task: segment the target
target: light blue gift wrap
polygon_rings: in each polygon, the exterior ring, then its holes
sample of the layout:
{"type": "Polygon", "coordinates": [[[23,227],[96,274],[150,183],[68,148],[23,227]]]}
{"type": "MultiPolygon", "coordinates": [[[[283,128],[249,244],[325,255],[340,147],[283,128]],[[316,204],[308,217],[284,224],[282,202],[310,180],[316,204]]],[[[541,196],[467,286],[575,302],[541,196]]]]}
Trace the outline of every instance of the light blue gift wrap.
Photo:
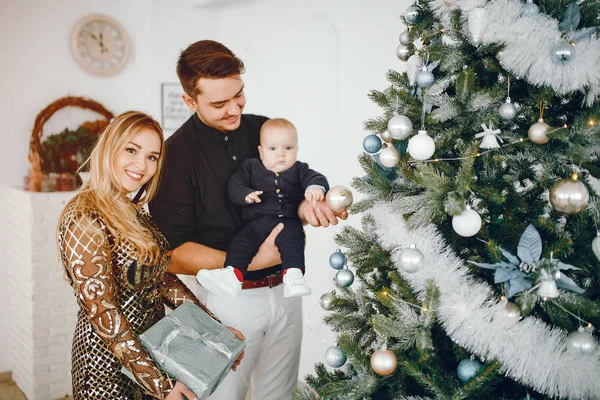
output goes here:
{"type": "MultiPolygon", "coordinates": [[[[146,331],[140,335],[140,340],[158,366],[172,378],[184,384],[196,395],[198,400],[204,400],[215,390],[231,369],[234,363],[246,346],[245,342],[239,339],[228,329],[190,301],[186,301],[146,331]]],[[[135,379],[129,370],[123,368],[122,372],[134,380],[135,379]]]]}

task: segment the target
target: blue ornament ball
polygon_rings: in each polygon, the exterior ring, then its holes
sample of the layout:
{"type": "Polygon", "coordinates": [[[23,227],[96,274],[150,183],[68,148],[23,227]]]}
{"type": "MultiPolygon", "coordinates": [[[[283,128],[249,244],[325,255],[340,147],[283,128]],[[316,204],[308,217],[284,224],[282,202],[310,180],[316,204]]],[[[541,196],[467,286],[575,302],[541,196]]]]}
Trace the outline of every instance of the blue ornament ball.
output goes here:
{"type": "Polygon", "coordinates": [[[537,5],[532,2],[527,2],[521,7],[520,16],[523,17],[530,17],[539,14],[539,9],[537,5]]]}
{"type": "Polygon", "coordinates": [[[567,42],[563,42],[556,45],[552,48],[550,53],[552,62],[558,65],[565,65],[571,62],[575,57],[575,47],[571,44],[567,42]]]}
{"type": "Polygon", "coordinates": [[[339,251],[335,251],[337,252],[332,253],[329,259],[330,266],[334,269],[339,270],[343,268],[345,264],[346,260],[346,259],[345,255],[341,252],[339,251]]]}
{"type": "Polygon", "coordinates": [[[470,380],[475,377],[482,367],[482,365],[477,360],[465,359],[460,362],[457,368],[457,374],[459,379],[464,383],[468,382],[470,380]]]}
{"type": "Polygon", "coordinates": [[[376,153],[381,149],[382,145],[382,140],[376,135],[373,134],[366,136],[363,142],[363,147],[366,152],[371,153],[371,154],[376,153]]]}
{"type": "Polygon", "coordinates": [[[334,368],[338,368],[344,365],[347,359],[345,352],[340,348],[336,346],[331,346],[326,350],[325,357],[327,364],[334,368]]]}

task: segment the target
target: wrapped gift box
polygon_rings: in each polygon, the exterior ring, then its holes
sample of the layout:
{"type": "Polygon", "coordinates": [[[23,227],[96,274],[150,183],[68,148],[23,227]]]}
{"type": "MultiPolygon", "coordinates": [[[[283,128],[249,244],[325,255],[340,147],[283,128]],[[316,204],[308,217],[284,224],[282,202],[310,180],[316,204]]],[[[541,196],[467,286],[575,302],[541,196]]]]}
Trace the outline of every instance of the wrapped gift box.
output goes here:
{"type": "MultiPolygon", "coordinates": [[[[198,400],[206,399],[216,388],[231,369],[234,363],[245,347],[245,342],[239,339],[228,329],[190,301],[187,301],[140,335],[140,340],[160,368],[172,378],[184,384],[197,396],[198,400]]],[[[135,380],[133,376],[126,368],[121,371],[131,378],[135,380]]]]}

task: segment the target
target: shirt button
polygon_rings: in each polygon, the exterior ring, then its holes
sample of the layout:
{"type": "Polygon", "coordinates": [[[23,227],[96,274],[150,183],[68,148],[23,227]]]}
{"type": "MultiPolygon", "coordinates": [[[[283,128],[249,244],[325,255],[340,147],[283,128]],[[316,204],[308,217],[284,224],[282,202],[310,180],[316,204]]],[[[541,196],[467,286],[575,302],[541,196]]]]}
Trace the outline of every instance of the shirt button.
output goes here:
{"type": "Polygon", "coordinates": [[[278,200],[281,204],[282,200],[281,199],[278,200]]]}
{"type": "Polygon", "coordinates": [[[278,215],[279,218],[282,218],[284,216],[282,215],[278,215]]]}
{"type": "Polygon", "coordinates": [[[224,139],[226,141],[228,141],[228,136],[225,136],[224,139]]]}
{"type": "Polygon", "coordinates": [[[279,197],[277,198],[281,198],[284,196],[281,194],[276,195],[279,197]]]}
{"type": "Polygon", "coordinates": [[[237,157],[236,156],[232,156],[233,161],[234,160],[237,160],[237,157]]]}
{"type": "Polygon", "coordinates": [[[280,188],[276,189],[276,193],[280,193],[280,189],[278,189],[280,188]]]}
{"type": "Polygon", "coordinates": [[[277,172],[275,172],[275,176],[279,176],[279,173],[277,172]]]}
{"type": "Polygon", "coordinates": [[[277,186],[278,183],[278,180],[276,179],[275,178],[274,182],[277,186]]]}

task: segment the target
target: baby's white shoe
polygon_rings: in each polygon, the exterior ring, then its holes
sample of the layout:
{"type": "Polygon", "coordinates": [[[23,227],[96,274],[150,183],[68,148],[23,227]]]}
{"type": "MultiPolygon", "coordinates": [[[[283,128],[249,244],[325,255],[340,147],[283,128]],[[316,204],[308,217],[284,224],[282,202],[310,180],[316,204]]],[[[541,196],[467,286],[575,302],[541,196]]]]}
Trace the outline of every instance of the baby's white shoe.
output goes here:
{"type": "Polygon", "coordinates": [[[202,269],[197,273],[196,278],[199,283],[208,290],[219,295],[226,295],[233,298],[237,298],[241,292],[242,288],[242,282],[237,277],[233,267],[229,266],[221,269],[202,269]]]}
{"type": "Polygon", "coordinates": [[[284,287],[284,291],[283,296],[287,298],[288,297],[297,297],[309,295],[311,294],[311,290],[307,283],[305,278],[302,272],[299,268],[290,268],[286,270],[283,279],[284,287]]]}

